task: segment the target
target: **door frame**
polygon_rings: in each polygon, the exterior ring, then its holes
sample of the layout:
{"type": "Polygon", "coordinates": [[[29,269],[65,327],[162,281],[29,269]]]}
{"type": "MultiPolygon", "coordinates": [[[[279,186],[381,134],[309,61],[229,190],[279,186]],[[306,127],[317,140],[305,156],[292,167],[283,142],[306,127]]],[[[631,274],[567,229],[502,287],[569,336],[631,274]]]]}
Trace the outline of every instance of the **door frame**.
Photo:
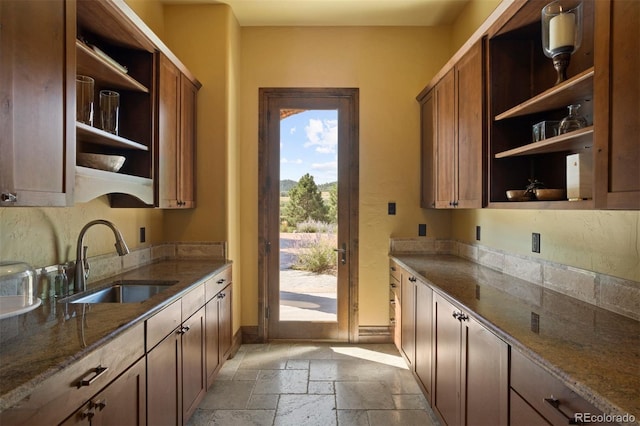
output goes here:
{"type": "MultiPolygon", "coordinates": [[[[279,237],[277,245],[271,242],[270,233],[274,232],[270,223],[273,219],[269,214],[261,214],[261,212],[272,212],[279,207],[279,197],[273,196],[279,193],[279,182],[273,182],[269,176],[269,172],[277,161],[278,168],[280,160],[279,149],[270,149],[269,138],[271,132],[269,110],[272,103],[288,99],[330,98],[347,103],[348,121],[348,161],[346,179],[339,179],[339,197],[343,197],[345,188],[348,202],[347,214],[339,216],[339,223],[345,219],[348,224],[347,258],[348,300],[347,336],[341,336],[339,340],[351,342],[358,342],[358,255],[359,163],[359,89],[355,88],[259,88],[259,107],[258,216],[258,338],[260,342],[270,340],[268,315],[269,297],[268,283],[279,271],[270,266],[269,257],[270,253],[279,255],[279,237]],[[274,185],[278,187],[277,191],[272,190],[274,185]]],[[[279,128],[280,117],[276,117],[279,128]]],[[[338,155],[339,169],[341,165],[338,155]]]]}

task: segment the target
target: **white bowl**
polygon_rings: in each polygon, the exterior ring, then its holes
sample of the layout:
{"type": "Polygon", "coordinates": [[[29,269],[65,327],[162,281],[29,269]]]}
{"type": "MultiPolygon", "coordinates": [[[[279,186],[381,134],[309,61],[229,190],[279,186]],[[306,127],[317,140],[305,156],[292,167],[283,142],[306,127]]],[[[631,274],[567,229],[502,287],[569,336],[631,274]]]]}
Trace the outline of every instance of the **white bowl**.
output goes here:
{"type": "Polygon", "coordinates": [[[124,163],[126,158],[124,156],[110,155],[87,153],[77,153],[77,164],[81,166],[113,172],[118,172],[124,163]]]}

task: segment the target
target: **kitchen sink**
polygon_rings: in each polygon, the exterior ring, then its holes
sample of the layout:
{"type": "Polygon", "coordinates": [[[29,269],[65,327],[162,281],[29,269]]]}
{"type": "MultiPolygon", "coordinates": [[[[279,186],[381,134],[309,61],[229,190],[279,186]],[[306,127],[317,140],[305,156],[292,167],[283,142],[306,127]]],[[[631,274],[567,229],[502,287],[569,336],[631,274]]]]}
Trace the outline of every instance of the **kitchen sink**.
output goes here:
{"type": "Polygon", "coordinates": [[[138,280],[137,280],[124,280],[115,282],[104,288],[81,293],[62,300],[60,302],[73,303],[86,303],[90,304],[99,303],[135,303],[144,301],[174,285],[177,281],[138,280]]]}

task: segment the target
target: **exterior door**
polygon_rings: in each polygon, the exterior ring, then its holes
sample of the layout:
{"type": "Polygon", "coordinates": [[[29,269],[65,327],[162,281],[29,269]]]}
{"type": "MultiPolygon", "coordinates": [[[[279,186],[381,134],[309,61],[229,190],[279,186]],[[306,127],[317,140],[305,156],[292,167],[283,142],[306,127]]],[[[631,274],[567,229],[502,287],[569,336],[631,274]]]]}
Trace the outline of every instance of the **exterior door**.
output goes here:
{"type": "MultiPolygon", "coordinates": [[[[357,280],[358,154],[358,89],[281,89],[260,89],[259,206],[259,337],[265,340],[282,339],[349,341],[357,334],[357,280]],[[296,306],[287,304],[291,293],[282,290],[284,275],[281,275],[281,231],[298,234],[299,230],[291,228],[282,203],[280,165],[286,160],[281,157],[281,121],[291,115],[310,111],[327,112],[336,116],[335,130],[337,138],[334,159],[337,164],[337,201],[335,205],[337,221],[335,232],[330,238],[318,236],[318,241],[322,239],[330,241],[332,258],[335,262],[335,304],[328,310],[331,315],[313,316],[313,306],[322,306],[332,298],[314,296],[312,291],[297,300],[297,306],[307,310],[305,315],[298,317],[285,308],[296,306]]],[[[305,271],[304,280],[313,280],[313,272],[305,271]]],[[[298,252],[307,250],[307,246],[298,252]]]]}

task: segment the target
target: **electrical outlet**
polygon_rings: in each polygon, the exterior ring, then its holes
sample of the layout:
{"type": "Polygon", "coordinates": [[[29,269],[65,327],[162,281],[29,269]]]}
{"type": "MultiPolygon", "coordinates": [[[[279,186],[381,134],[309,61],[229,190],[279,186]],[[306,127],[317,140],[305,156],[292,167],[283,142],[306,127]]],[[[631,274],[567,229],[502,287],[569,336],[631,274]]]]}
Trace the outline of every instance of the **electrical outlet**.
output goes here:
{"type": "Polygon", "coordinates": [[[388,215],[395,215],[396,213],[396,203],[394,202],[389,202],[388,205],[388,215]]]}
{"type": "Polygon", "coordinates": [[[141,227],[140,229],[139,240],[140,238],[140,243],[144,243],[146,240],[146,229],[145,227],[141,227]]]}
{"type": "Polygon", "coordinates": [[[541,251],[541,237],[539,233],[532,233],[532,252],[536,253],[540,253],[541,251]]]}
{"type": "Polygon", "coordinates": [[[426,236],[427,234],[427,225],[425,224],[419,224],[418,231],[418,236],[426,236]]]}
{"type": "Polygon", "coordinates": [[[476,240],[479,241],[481,240],[481,228],[480,226],[476,226],[476,240]]]}

